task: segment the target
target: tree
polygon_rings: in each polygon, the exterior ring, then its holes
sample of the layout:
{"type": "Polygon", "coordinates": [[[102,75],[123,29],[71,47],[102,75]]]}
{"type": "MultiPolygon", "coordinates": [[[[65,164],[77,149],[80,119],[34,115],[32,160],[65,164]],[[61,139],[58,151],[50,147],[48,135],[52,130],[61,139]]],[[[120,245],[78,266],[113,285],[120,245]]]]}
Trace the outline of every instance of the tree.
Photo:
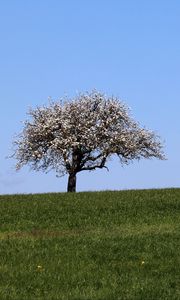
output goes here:
{"type": "Polygon", "coordinates": [[[28,111],[30,118],[24,122],[24,127],[22,131],[14,142],[15,146],[14,156],[17,160],[16,168],[19,169],[24,165],[29,164],[33,170],[40,171],[38,170],[47,171],[53,169],[57,172],[58,176],[69,175],[67,192],[76,192],[76,176],[78,172],[85,171],[92,171],[96,169],[107,168],[107,162],[110,157],[115,154],[119,157],[121,163],[126,164],[135,159],[157,157],[155,158],[164,159],[161,142],[158,136],[153,132],[140,127],[138,123],[133,120],[126,105],[114,97],[108,97],[96,91],[88,93],[80,94],[74,99],[62,99],[57,102],[50,102],[48,106],[34,108],[28,111]]]}

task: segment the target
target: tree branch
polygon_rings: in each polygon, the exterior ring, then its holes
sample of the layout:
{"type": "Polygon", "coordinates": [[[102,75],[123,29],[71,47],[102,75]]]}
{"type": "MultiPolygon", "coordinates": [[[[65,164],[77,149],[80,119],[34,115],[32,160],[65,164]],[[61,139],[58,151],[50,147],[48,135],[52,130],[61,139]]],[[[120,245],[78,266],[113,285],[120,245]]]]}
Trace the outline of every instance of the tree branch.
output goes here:
{"type": "Polygon", "coordinates": [[[98,165],[86,167],[81,168],[80,172],[81,171],[90,170],[88,171],[95,170],[97,168],[101,168],[99,169],[104,168],[106,168],[108,171],[108,169],[105,165],[106,161],[106,157],[103,157],[101,163],[98,165]]]}
{"type": "Polygon", "coordinates": [[[88,161],[95,161],[103,156],[103,154],[101,153],[95,157],[90,155],[89,155],[84,159],[82,161],[83,164],[87,162],[88,161]]]}

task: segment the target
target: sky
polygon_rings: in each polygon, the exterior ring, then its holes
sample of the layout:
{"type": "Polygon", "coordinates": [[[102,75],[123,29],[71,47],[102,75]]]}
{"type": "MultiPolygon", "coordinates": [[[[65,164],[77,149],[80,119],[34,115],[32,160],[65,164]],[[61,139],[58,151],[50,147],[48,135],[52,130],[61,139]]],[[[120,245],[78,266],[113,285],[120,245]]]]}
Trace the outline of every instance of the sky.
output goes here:
{"type": "Polygon", "coordinates": [[[0,135],[1,139],[0,152],[0,194],[55,192],[66,192],[67,176],[58,179],[53,171],[47,174],[31,171],[28,166],[16,173],[15,168],[16,160],[7,158],[12,154],[12,143],[14,136],[22,130],[22,121],[26,120],[29,107],[34,108],[48,103],[48,96],[55,100],[65,95],[73,96],[80,92],[90,91],[95,89],[108,95],[113,95],[124,101],[131,109],[133,117],[143,126],[154,131],[161,136],[167,160],[161,161],[156,159],[135,161],[129,165],[122,167],[115,157],[108,165],[109,170],[97,170],[93,172],[82,172],[78,174],[77,183],[77,191],[113,190],[155,188],[180,187],[180,120],[179,116],[180,108],[180,0],[174,0],[67,0],[33,0],[29,1],[19,0],[0,0],[0,7],[0,135]]]}

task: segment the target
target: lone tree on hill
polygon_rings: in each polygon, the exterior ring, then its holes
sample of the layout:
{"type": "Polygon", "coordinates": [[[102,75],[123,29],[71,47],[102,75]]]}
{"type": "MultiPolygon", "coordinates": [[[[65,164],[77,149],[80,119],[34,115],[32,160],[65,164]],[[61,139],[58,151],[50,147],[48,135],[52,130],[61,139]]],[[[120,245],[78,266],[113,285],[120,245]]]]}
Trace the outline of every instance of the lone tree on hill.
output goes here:
{"type": "Polygon", "coordinates": [[[60,177],[69,173],[67,192],[76,192],[76,173],[83,171],[91,171],[100,168],[107,168],[106,164],[109,158],[115,154],[119,157],[121,163],[126,164],[134,159],[147,158],[155,157],[160,159],[164,158],[161,141],[155,133],[142,128],[130,117],[128,108],[115,97],[108,97],[96,91],[90,93],[80,94],[73,100],[63,99],[58,102],[50,102],[49,106],[45,107],[39,107],[30,110],[28,114],[31,118],[25,121],[23,130],[14,142],[15,146],[14,156],[17,160],[16,170],[20,169],[24,165],[29,164],[33,170],[40,171],[38,170],[47,171],[53,168],[60,177]]]}

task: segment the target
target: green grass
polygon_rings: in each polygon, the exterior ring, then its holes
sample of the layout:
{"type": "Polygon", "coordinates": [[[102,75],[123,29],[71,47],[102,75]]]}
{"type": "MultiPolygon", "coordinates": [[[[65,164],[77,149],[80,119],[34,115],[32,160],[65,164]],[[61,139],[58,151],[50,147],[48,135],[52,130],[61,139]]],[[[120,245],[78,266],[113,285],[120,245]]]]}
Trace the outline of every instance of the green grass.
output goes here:
{"type": "Polygon", "coordinates": [[[180,189],[165,189],[163,190],[146,190],[136,191],[72,193],[0,196],[0,300],[54,300],[58,299],[67,300],[155,300],[180,300],[180,236],[179,232],[180,226],[180,189]]]}

